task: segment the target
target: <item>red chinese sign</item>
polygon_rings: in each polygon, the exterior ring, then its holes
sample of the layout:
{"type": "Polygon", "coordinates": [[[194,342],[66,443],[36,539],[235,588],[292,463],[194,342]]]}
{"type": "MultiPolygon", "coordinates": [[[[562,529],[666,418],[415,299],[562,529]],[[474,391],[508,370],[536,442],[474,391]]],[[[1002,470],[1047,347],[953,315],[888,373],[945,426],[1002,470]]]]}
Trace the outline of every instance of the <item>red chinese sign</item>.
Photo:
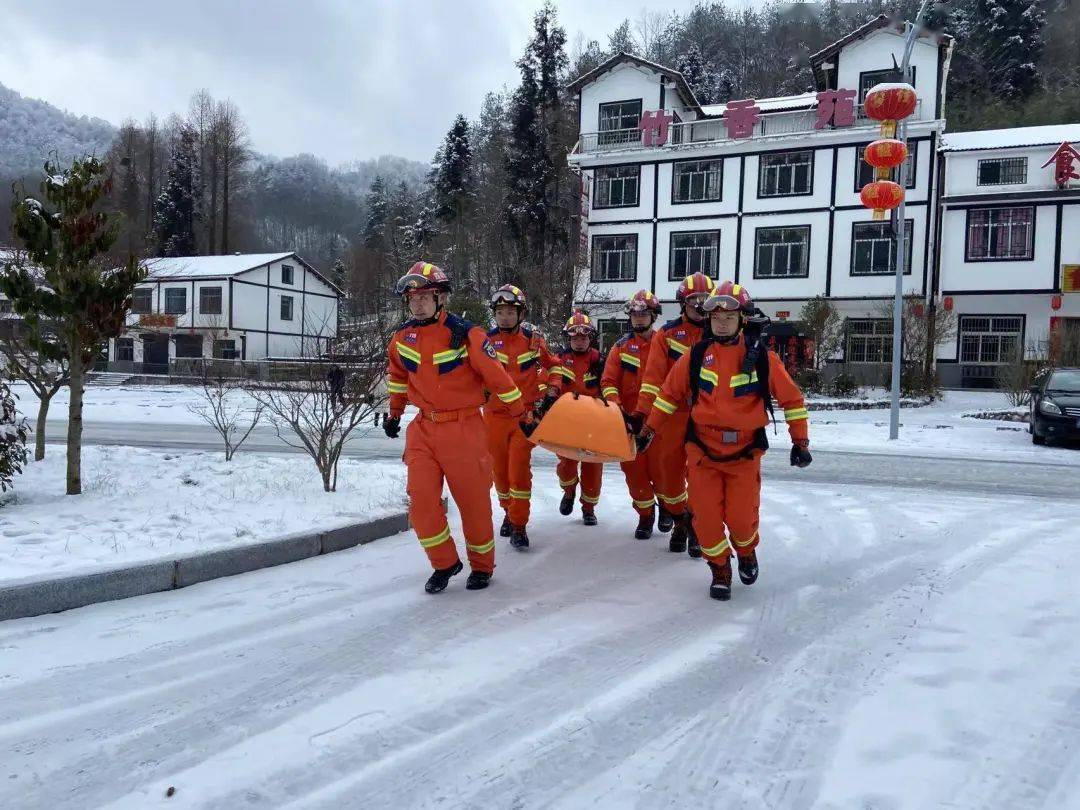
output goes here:
{"type": "Polygon", "coordinates": [[[589,183],[584,173],[580,180],[581,183],[579,217],[580,215],[579,230],[579,252],[582,264],[587,266],[588,262],[588,223],[590,203],[590,196],[589,183]]]}
{"type": "Polygon", "coordinates": [[[669,136],[669,128],[673,120],[673,114],[666,110],[658,110],[644,112],[638,127],[642,130],[642,145],[647,146],[662,146],[667,143],[669,136]]]}
{"type": "Polygon", "coordinates": [[[855,90],[840,89],[823,91],[817,94],[817,103],[815,129],[821,129],[830,124],[834,127],[843,127],[855,125],[855,90]]]}
{"type": "Polygon", "coordinates": [[[724,120],[729,138],[734,139],[748,138],[753,134],[754,128],[760,119],[760,110],[752,99],[732,101],[727,104],[722,116],[724,120]]]}
{"type": "Polygon", "coordinates": [[[1063,142],[1047,162],[1043,164],[1042,169],[1053,163],[1055,167],[1055,181],[1059,189],[1064,189],[1070,179],[1080,179],[1080,175],[1074,170],[1074,163],[1080,162],[1080,153],[1068,142],[1063,142]]]}
{"type": "Polygon", "coordinates": [[[139,317],[139,326],[156,328],[165,327],[172,328],[176,326],[176,315],[168,314],[141,314],[139,317]]]}
{"type": "Polygon", "coordinates": [[[1063,293],[1080,293],[1080,264],[1067,264],[1062,266],[1061,271],[1061,288],[1063,293]]]}

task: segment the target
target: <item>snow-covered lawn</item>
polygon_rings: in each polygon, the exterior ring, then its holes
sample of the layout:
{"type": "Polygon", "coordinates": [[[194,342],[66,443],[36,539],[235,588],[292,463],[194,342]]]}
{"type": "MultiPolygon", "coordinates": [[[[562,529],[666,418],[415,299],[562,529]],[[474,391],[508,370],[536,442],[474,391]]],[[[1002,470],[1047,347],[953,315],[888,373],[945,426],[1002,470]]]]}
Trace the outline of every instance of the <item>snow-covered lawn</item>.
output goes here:
{"type": "Polygon", "coordinates": [[[666,538],[635,542],[630,535],[635,521],[617,471],[607,470],[596,529],[556,514],[559,493],[550,468],[536,478],[531,551],[518,555],[499,540],[495,580],[488,591],[467,592],[461,575],[437,598],[422,593],[427,564],[413,536],[402,535],[345,552],[185,589],[0,625],[0,807],[200,808],[811,808],[1080,808],[1080,600],[1080,502],[907,488],[813,485],[765,479],[760,581],[750,589],[737,583],[731,603],[708,600],[705,565],[666,551],[666,538]]]}
{"type": "Polygon", "coordinates": [[[405,507],[404,467],[400,463],[341,460],[337,493],[324,493],[317,469],[306,456],[278,456],[241,453],[226,464],[222,453],[166,452],[127,447],[89,446],[83,452],[83,496],[65,496],[65,447],[50,444],[45,461],[28,464],[0,511],[0,583],[9,584],[30,578],[66,575],[241,544],[262,542],[294,532],[316,528],[329,529],[402,511],[405,507]]]}

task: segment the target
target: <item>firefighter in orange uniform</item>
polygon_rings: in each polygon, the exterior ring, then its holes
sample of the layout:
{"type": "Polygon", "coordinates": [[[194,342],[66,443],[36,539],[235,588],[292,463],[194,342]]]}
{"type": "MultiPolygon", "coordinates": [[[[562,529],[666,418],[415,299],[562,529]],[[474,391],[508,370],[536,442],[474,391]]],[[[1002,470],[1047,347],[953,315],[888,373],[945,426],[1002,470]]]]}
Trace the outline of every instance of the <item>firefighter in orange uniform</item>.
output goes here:
{"type": "MultiPolygon", "coordinates": [[[[703,273],[697,272],[684,278],[677,289],[676,298],[681,308],[681,316],[666,323],[654,334],[636,405],[631,418],[635,425],[643,424],[672,366],[702,338],[704,326],[700,305],[715,288],[713,280],[703,273]]],[[[681,405],[657,434],[652,451],[659,459],[659,475],[655,482],[660,509],[658,527],[661,532],[672,531],[668,549],[673,552],[687,551],[692,557],[700,557],[701,553],[687,509],[685,433],[690,411],[681,405]]]]}
{"type": "Polygon", "coordinates": [[[767,348],[762,337],[762,324],[767,323],[743,286],[727,281],[720,285],[702,306],[710,321],[706,338],[677,362],[667,378],[639,437],[639,447],[647,447],[655,430],[658,434],[682,406],[690,409],[686,448],[689,464],[689,501],[697,534],[712,573],[710,596],[720,600],[730,599],[732,574],[730,562],[732,547],[737,555],[740,580],[748,586],[758,578],[759,511],[761,458],[768,446],[766,431],[774,397],[783,410],[792,444],[790,464],[801,468],[811,464],[808,436],[808,416],[802,393],[790,377],[779,357],[767,348]]]}
{"type": "MultiPolygon", "coordinates": [[[[643,370],[647,363],[651,346],[654,324],[661,311],[660,301],[648,290],[640,290],[629,299],[624,308],[629,316],[630,330],[615,343],[607,356],[601,382],[602,395],[607,401],[620,405],[626,414],[635,414],[643,370]]],[[[655,486],[661,475],[659,453],[651,449],[636,456],[634,460],[621,464],[633,505],[639,516],[639,522],[635,532],[635,539],[647,539],[652,536],[655,519],[655,486]]],[[[640,432],[643,420],[640,413],[635,417],[629,417],[634,433],[640,432]]]]}
{"type": "MultiPolygon", "coordinates": [[[[511,547],[521,550],[529,548],[529,540],[526,529],[530,513],[531,485],[531,453],[534,446],[525,436],[519,426],[519,418],[512,413],[511,407],[493,396],[484,407],[484,418],[487,426],[489,449],[494,461],[495,490],[505,514],[500,532],[501,536],[510,538],[511,547]]],[[[541,335],[523,323],[527,307],[525,293],[516,286],[508,284],[499,288],[491,298],[490,304],[497,326],[487,333],[497,357],[521,392],[523,406],[530,412],[546,391],[548,371],[559,364],[541,335]]]]}
{"type": "Polygon", "coordinates": [[[444,310],[451,283],[445,271],[429,263],[418,262],[398,281],[396,291],[405,298],[412,317],[393,334],[388,347],[389,416],[384,420],[384,431],[390,439],[399,436],[401,416],[408,402],[420,410],[408,427],[403,459],[407,466],[407,491],[410,501],[409,518],[434,570],[424,589],[429,593],[441,592],[462,567],[441,500],[444,478],[460,513],[471,571],[465,588],[476,591],[488,586],[494,567],[494,531],[491,502],[492,462],[481,412],[485,388],[505,404],[511,417],[531,419],[522,406],[522,394],[499,362],[483,330],[444,310]]]}
{"type": "MultiPolygon", "coordinates": [[[[575,312],[564,326],[563,333],[568,338],[568,346],[558,354],[559,365],[551,370],[548,382],[549,387],[543,405],[545,411],[564,392],[599,397],[603,363],[600,353],[591,344],[598,333],[590,317],[582,312],[575,312]]],[[[558,482],[565,492],[559,507],[560,514],[566,516],[572,513],[577,484],[581,484],[581,505],[584,526],[596,526],[595,506],[599,501],[603,467],[602,463],[580,462],[580,479],[578,461],[561,457],[557,467],[558,482]]]]}

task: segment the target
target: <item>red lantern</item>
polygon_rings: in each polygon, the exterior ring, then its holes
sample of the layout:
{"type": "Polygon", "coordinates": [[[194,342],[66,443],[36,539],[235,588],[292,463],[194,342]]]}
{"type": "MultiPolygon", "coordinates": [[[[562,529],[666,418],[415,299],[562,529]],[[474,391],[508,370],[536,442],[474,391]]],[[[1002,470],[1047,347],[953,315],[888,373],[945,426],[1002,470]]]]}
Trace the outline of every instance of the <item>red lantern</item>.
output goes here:
{"type": "Polygon", "coordinates": [[[899,166],[905,161],[908,155],[908,148],[903,142],[893,139],[882,139],[870,143],[864,150],[864,161],[876,169],[875,175],[877,179],[888,179],[890,170],[899,166]]]}
{"type": "Polygon", "coordinates": [[[885,212],[899,206],[904,197],[904,191],[898,184],[887,180],[877,180],[864,186],[860,193],[860,198],[864,206],[874,210],[873,219],[878,220],[884,219],[885,212]]]}
{"type": "Polygon", "coordinates": [[[953,308],[953,299],[950,295],[943,298],[943,306],[946,312],[951,312],[953,308]]]}
{"type": "Polygon", "coordinates": [[[1056,311],[1060,309],[1062,305],[1062,295],[1053,295],[1051,299],[1051,308],[1056,311]]]}
{"type": "Polygon", "coordinates": [[[881,122],[880,132],[883,137],[891,138],[895,135],[897,121],[908,117],[915,111],[917,98],[914,88],[907,83],[883,83],[871,87],[865,98],[864,109],[867,117],[881,122]]]}

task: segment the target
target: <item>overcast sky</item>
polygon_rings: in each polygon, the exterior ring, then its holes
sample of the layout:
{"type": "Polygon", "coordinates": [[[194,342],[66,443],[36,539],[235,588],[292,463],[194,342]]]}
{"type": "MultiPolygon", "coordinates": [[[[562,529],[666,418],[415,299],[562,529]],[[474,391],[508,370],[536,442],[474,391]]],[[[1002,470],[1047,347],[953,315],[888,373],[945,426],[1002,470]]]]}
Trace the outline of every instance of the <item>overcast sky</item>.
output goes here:
{"type": "MultiPolygon", "coordinates": [[[[254,149],[279,156],[310,151],[334,164],[392,153],[427,162],[458,111],[475,118],[487,91],[517,84],[515,63],[530,35],[532,17],[542,0],[311,0],[302,3],[283,0],[51,0],[47,2],[0,0],[0,82],[26,96],[40,98],[72,112],[100,117],[113,122],[186,111],[190,93],[204,86],[217,98],[233,98],[248,124],[254,149]]],[[[636,18],[644,8],[665,13],[692,8],[693,0],[561,0],[558,15],[572,45],[579,32],[606,45],[607,35],[626,17],[636,18]]]]}

